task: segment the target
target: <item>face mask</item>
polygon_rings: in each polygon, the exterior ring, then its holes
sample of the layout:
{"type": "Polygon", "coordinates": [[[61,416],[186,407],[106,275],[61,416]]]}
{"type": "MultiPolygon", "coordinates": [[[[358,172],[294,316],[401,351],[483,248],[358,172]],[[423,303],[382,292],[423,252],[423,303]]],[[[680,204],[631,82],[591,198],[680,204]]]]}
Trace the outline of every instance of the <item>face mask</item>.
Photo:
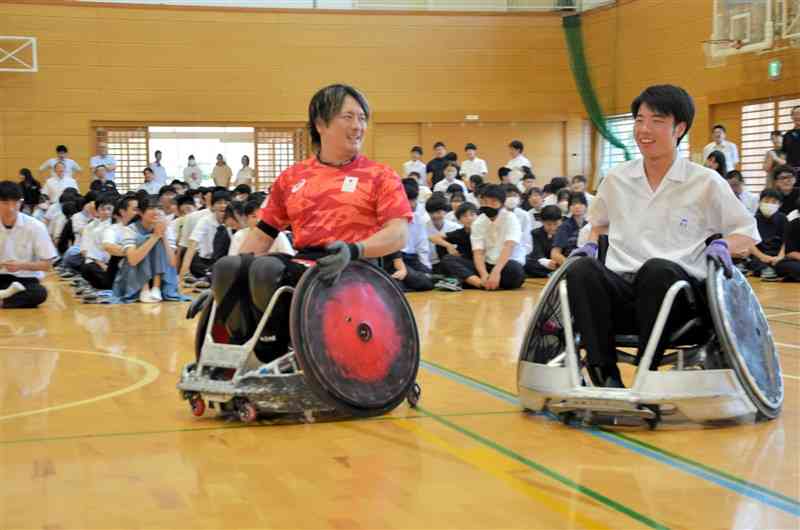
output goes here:
{"type": "Polygon", "coordinates": [[[499,212],[499,209],[486,206],[484,206],[480,208],[480,212],[485,215],[491,219],[495,219],[499,212]]]}
{"type": "Polygon", "coordinates": [[[513,210],[519,206],[520,202],[520,201],[519,197],[510,197],[506,199],[505,203],[505,207],[510,210],[513,210]]]}
{"type": "Polygon", "coordinates": [[[774,203],[761,202],[759,206],[760,212],[766,217],[770,217],[776,213],[779,209],[779,205],[774,203]]]}
{"type": "Polygon", "coordinates": [[[456,177],[456,172],[447,172],[445,175],[446,178],[451,181],[455,179],[456,177]]]}
{"type": "Polygon", "coordinates": [[[568,213],[568,204],[570,204],[566,201],[561,201],[563,202],[559,202],[558,205],[562,212],[562,214],[564,214],[568,213]]]}

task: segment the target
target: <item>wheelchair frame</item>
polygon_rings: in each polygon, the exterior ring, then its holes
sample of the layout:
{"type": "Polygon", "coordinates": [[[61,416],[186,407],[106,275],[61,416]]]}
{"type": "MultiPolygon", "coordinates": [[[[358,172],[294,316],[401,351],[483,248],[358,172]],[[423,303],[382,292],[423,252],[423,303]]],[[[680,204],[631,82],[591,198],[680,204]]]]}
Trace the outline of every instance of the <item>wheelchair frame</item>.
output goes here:
{"type": "MultiPolygon", "coordinates": [[[[572,324],[572,317],[569,305],[567,280],[560,274],[553,279],[558,289],[566,351],[544,364],[524,360],[529,341],[527,337],[522,347],[518,369],[518,389],[521,403],[527,410],[555,412],[565,423],[579,416],[587,425],[596,422],[623,424],[630,418],[647,422],[652,429],[662,420],[662,414],[679,412],[693,422],[709,422],[739,418],[755,414],[757,418],[765,416],[749,397],[734,369],[725,367],[717,369],[686,369],[684,351],[664,359],[675,368],[669,371],[650,370],[654,355],[676,297],[683,291],[693,297],[692,289],[686,281],[679,281],[672,285],[662,301],[656,321],[640,362],[631,388],[613,388],[586,386],[591,383],[581,373],[581,363],[572,324]]],[[[711,339],[699,349],[703,359],[712,359],[722,353],[714,347],[718,342],[716,335],[712,335],[711,339]]],[[[547,285],[538,303],[545,303],[545,296],[549,294],[547,285]]],[[[632,362],[634,356],[624,356],[623,361],[632,362]]],[[[537,310],[534,317],[542,317],[537,310]]],[[[717,365],[724,366],[721,358],[717,365]]],[[[715,269],[709,264],[709,272],[715,269]]]]}

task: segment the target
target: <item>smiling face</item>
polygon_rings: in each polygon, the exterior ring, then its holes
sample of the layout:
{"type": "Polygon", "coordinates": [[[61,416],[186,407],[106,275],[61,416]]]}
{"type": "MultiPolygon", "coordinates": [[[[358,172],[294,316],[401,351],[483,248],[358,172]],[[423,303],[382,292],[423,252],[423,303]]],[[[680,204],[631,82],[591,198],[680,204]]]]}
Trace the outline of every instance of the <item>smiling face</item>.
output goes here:
{"type": "Polygon", "coordinates": [[[713,130],[712,134],[712,138],[715,143],[720,144],[725,140],[725,131],[718,127],[713,130]]]}
{"type": "Polygon", "coordinates": [[[347,159],[352,158],[360,152],[367,129],[367,115],[356,100],[349,95],[344,98],[341,110],[326,125],[321,118],[315,124],[320,136],[322,149],[327,153],[331,153],[337,159],[347,159]]]}
{"type": "Polygon", "coordinates": [[[686,123],[675,123],[674,116],[668,116],[652,109],[644,102],[639,108],[635,121],[634,130],[634,138],[644,158],[653,160],[665,157],[670,158],[674,155],[678,140],[684,133],[686,129],[686,123]]]}
{"type": "Polygon", "coordinates": [[[7,226],[12,226],[16,223],[17,216],[21,206],[22,201],[20,200],[9,199],[7,200],[0,200],[0,221],[7,226]]]}
{"type": "Polygon", "coordinates": [[[782,172],[775,176],[775,187],[780,191],[786,195],[791,193],[796,180],[794,176],[791,172],[782,172]]]}

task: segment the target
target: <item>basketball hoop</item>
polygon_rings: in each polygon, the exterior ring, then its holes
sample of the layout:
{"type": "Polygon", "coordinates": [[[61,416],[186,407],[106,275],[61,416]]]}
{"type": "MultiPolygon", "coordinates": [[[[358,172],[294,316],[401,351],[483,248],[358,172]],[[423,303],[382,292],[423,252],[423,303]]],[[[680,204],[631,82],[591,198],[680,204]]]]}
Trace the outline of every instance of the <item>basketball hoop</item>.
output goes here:
{"type": "Polygon", "coordinates": [[[723,66],[727,63],[726,58],[729,53],[725,53],[726,50],[740,50],[744,45],[743,41],[739,39],[713,39],[702,42],[706,63],[706,68],[715,68],[723,66]]]}

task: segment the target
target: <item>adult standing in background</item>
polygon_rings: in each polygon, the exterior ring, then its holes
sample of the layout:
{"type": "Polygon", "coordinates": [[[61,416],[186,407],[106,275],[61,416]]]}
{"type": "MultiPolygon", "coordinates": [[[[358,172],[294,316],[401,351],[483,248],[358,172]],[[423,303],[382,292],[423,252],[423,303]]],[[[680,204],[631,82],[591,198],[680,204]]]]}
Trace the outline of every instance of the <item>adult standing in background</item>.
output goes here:
{"type": "Polygon", "coordinates": [[[90,170],[94,173],[96,168],[101,165],[106,167],[106,178],[111,181],[115,180],[117,165],[116,159],[108,153],[107,143],[103,142],[98,142],[98,154],[94,156],[90,159],[90,170]]]}
{"type": "Polygon", "coordinates": [[[55,176],[55,167],[57,163],[61,163],[63,167],[63,176],[70,178],[75,178],[77,173],[78,175],[83,169],[73,160],[68,157],[68,148],[64,145],[58,145],[56,148],[56,157],[45,161],[39,168],[39,176],[51,177],[55,176]]]}
{"type": "Polygon", "coordinates": [[[525,173],[522,167],[527,167],[532,171],[533,166],[529,159],[523,155],[524,145],[520,140],[513,140],[508,146],[511,158],[504,166],[511,170],[510,177],[510,184],[518,185],[525,173]]]}
{"type": "Polygon", "coordinates": [[[183,180],[189,185],[190,189],[196,189],[200,187],[203,179],[203,175],[202,171],[196,163],[194,155],[189,155],[187,165],[183,172],[183,180]]]}
{"type": "Polygon", "coordinates": [[[794,127],[792,130],[787,131],[783,138],[782,149],[785,155],[787,165],[791,166],[794,170],[796,175],[800,173],[800,106],[796,106],[792,108],[791,115],[794,127]]]}
{"type": "Polygon", "coordinates": [[[242,168],[237,173],[233,186],[234,187],[241,185],[246,185],[252,187],[255,180],[255,171],[250,166],[250,160],[247,155],[243,155],[241,160],[242,168]]]}
{"type": "Polygon", "coordinates": [[[65,162],[58,161],[53,167],[54,175],[47,179],[44,188],[44,192],[49,198],[52,204],[57,204],[61,195],[66,188],[74,188],[80,191],[77,181],[71,176],[67,175],[65,162]]]}
{"type": "Polygon", "coordinates": [[[440,180],[444,179],[444,169],[448,161],[446,158],[447,152],[446,145],[440,141],[434,144],[434,150],[435,158],[429,161],[426,167],[427,184],[432,189],[440,180]]]}
{"type": "Polygon", "coordinates": [[[467,143],[465,147],[466,158],[461,165],[460,172],[461,177],[465,180],[474,175],[478,175],[484,178],[488,175],[488,168],[486,163],[484,160],[477,157],[477,148],[475,144],[471,143],[467,143]]]}
{"type": "Polygon", "coordinates": [[[732,142],[726,140],[726,129],[722,124],[716,124],[712,130],[712,142],[705,146],[703,152],[703,159],[707,160],[713,151],[720,151],[725,157],[726,166],[720,170],[724,176],[727,172],[736,169],[737,164],[740,162],[737,145],[732,142]]]}
{"type": "MultiPolygon", "coordinates": [[[[769,178],[773,169],[778,166],[786,164],[785,154],[782,149],[782,142],[783,136],[780,130],[775,130],[770,134],[770,138],[773,148],[766,152],[763,168],[769,178]]],[[[768,180],[766,187],[771,187],[773,183],[768,180]]]]}
{"type": "Polygon", "coordinates": [[[168,180],[168,176],[165,167],[161,163],[162,153],[159,149],[155,153],[155,161],[149,164],[149,169],[151,169],[153,174],[153,186],[158,185],[158,187],[166,185],[168,180]]]}
{"type": "Polygon", "coordinates": [[[222,154],[218,154],[216,164],[212,172],[211,176],[216,186],[223,187],[227,189],[229,188],[232,176],[232,171],[226,162],[222,154]]]}

